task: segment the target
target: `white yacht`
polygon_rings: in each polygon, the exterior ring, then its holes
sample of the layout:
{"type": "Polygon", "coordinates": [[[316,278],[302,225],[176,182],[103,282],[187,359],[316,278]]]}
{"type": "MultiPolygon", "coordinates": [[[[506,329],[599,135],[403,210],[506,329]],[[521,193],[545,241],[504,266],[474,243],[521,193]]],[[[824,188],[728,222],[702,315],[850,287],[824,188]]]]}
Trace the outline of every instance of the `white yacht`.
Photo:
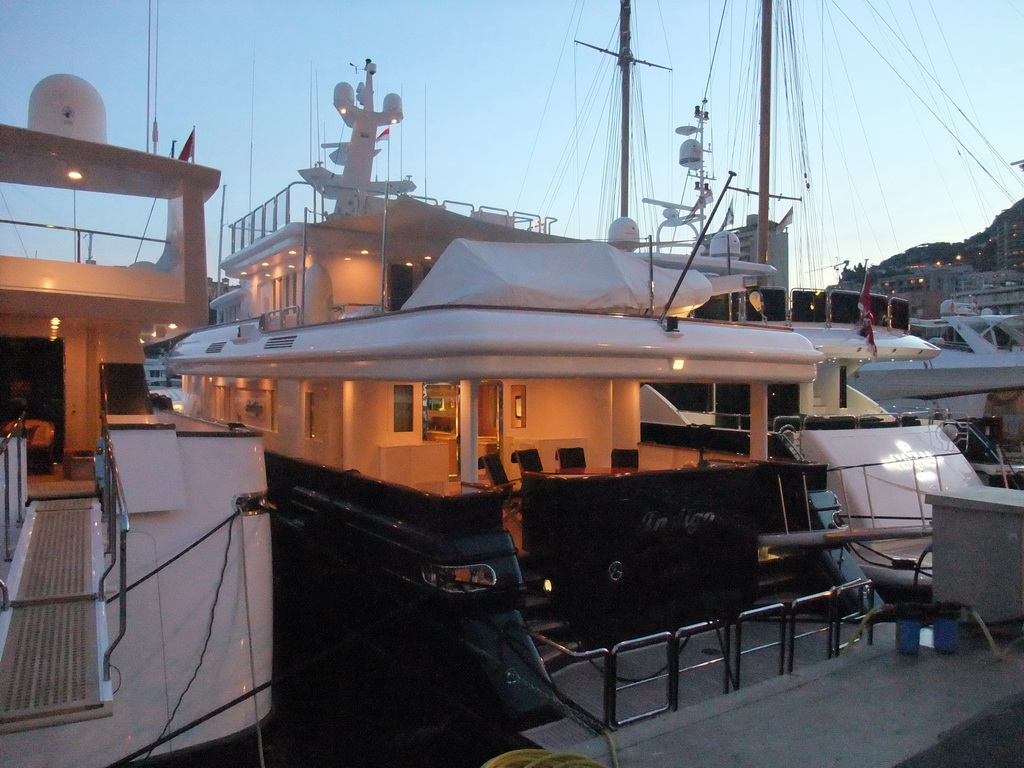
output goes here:
{"type": "Polygon", "coordinates": [[[852,383],[891,410],[938,410],[960,418],[1001,417],[1007,430],[1008,442],[1018,442],[1022,436],[1020,396],[1024,388],[1024,320],[1020,316],[994,313],[969,300],[942,302],[940,318],[911,320],[910,331],[941,349],[937,356],[926,361],[893,361],[883,358],[862,367],[852,383]]]}
{"type": "Polygon", "coordinates": [[[264,502],[267,482],[260,435],[151,409],[141,342],[175,326],[185,330],[205,323],[207,315],[204,205],[219,185],[218,170],[106,144],[104,106],[94,88],[72,75],[45,78],[33,93],[28,129],[0,124],[0,166],[11,217],[0,224],[0,392],[5,556],[0,566],[0,762],[9,767],[96,768],[139,757],[167,757],[258,729],[271,710],[272,612],[270,525],[264,502]],[[86,211],[115,198],[121,230],[86,224],[86,211]],[[166,206],[167,231],[154,237],[145,231],[145,210],[166,206]],[[54,219],[38,200],[73,202],[76,218],[54,219]],[[16,254],[39,233],[47,238],[32,258],[16,254]],[[129,221],[128,210],[141,199],[142,221],[129,221]]]}
{"type": "MultiPolygon", "coordinates": [[[[785,455],[770,433],[770,417],[814,401],[813,381],[825,356],[790,328],[690,318],[716,291],[715,276],[663,266],[654,254],[552,238],[537,219],[475,208],[465,217],[443,205],[365,187],[366,177],[350,177],[356,208],[325,214],[319,193],[316,220],[298,220],[281,212],[297,194],[295,186],[238,222],[224,270],[242,286],[214,302],[225,322],[189,335],[167,357],[202,417],[255,429],[263,435],[271,497],[276,506],[275,554],[281,606],[307,605],[288,616],[290,650],[300,658],[323,645],[323,626],[337,621],[366,630],[397,614],[404,630],[392,642],[452,680],[458,677],[489,717],[514,729],[548,716],[548,675],[536,636],[554,627],[588,649],[710,618],[730,616],[779,597],[813,593],[862,577],[850,559],[821,553],[853,536],[875,538],[873,531],[850,534],[823,464],[785,455]],[[644,415],[652,384],[742,390],[746,419],[730,423],[734,443],[728,448],[645,435],[644,415]]],[[[384,117],[366,100],[352,122],[353,137],[372,135],[384,117]]],[[[374,146],[349,143],[342,154],[348,160],[374,146]]],[[[373,67],[367,65],[362,94],[372,94],[373,67]]],[[[338,112],[352,117],[351,103],[341,98],[338,112]]]]}

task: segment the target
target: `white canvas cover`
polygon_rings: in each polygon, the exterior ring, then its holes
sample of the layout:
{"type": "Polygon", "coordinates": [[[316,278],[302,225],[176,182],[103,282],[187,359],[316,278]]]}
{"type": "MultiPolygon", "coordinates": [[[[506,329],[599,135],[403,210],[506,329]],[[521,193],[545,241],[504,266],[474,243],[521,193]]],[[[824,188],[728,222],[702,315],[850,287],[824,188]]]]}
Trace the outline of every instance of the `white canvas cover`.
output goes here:
{"type": "MultiPolygon", "coordinates": [[[[591,242],[544,244],[493,243],[456,239],[447,248],[404,306],[404,309],[453,304],[549,309],[563,309],[603,313],[642,314],[651,309],[651,267],[645,256],[622,251],[608,244],[591,242]]],[[[712,294],[711,284],[704,275],[692,270],[687,275],[674,300],[671,314],[683,314],[706,302],[712,294]]],[[[680,271],[654,266],[654,315],[660,315],[679,277],[680,271]]]]}

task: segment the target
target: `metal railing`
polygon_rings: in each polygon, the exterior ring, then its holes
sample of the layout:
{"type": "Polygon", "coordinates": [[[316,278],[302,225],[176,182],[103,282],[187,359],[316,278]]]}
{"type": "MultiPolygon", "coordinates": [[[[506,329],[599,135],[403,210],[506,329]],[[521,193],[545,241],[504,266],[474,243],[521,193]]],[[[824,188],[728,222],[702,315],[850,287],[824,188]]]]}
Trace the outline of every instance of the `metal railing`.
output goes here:
{"type": "Polygon", "coordinates": [[[259,328],[261,332],[268,332],[297,327],[301,325],[301,309],[298,305],[293,305],[261,313],[259,320],[259,328]]]}
{"type": "Polygon", "coordinates": [[[734,619],[706,621],[680,628],[673,632],[663,632],[618,643],[611,648],[601,648],[585,651],[574,651],[541,634],[527,631],[534,640],[551,648],[572,662],[603,662],[601,721],[606,728],[614,729],[678,709],[680,704],[680,680],[687,674],[718,664],[722,665],[722,692],[726,694],[741,688],[741,671],[745,657],[758,652],[773,651],[777,654],[776,677],[792,673],[795,665],[795,649],[798,641],[825,634],[824,655],[825,660],[837,657],[849,643],[842,643],[842,625],[863,621],[875,603],[874,586],[867,579],[857,579],[818,593],[741,612],[734,619]],[[665,666],[654,674],[619,684],[619,659],[624,653],[665,645],[665,666]],[[625,717],[619,715],[619,698],[624,691],[657,683],[665,690],[662,705],[625,717]],[[715,634],[722,652],[721,658],[681,667],[681,652],[693,638],[715,634]],[[767,623],[778,625],[778,640],[743,648],[743,629],[749,625],[767,623]],[[816,618],[822,625],[806,631],[800,631],[800,621],[816,618]],[[853,609],[843,613],[843,605],[851,605],[853,609]]]}
{"type": "MultiPolygon", "coordinates": [[[[0,225],[8,224],[17,227],[28,227],[43,230],[49,233],[73,233],[74,237],[72,245],[72,260],[77,263],[96,264],[94,245],[96,236],[132,241],[140,245],[131,261],[128,251],[121,253],[119,259],[104,259],[109,265],[119,265],[137,261],[143,243],[165,246],[169,243],[166,239],[66,226],[0,218],[0,225]]],[[[104,256],[109,256],[109,252],[105,252],[104,256]]]]}
{"type": "Polygon", "coordinates": [[[11,456],[12,450],[17,452],[13,462],[13,471],[17,474],[15,504],[17,511],[15,519],[17,525],[21,525],[24,521],[25,490],[23,484],[23,470],[26,461],[25,430],[25,415],[23,412],[3,436],[0,448],[3,458],[4,525],[4,558],[6,563],[12,561],[11,511],[12,465],[11,456]]]}
{"type": "Polygon", "coordinates": [[[292,188],[298,186],[309,187],[313,200],[312,215],[321,220],[327,217],[323,195],[319,193],[315,187],[304,181],[294,181],[269,200],[228,226],[231,234],[230,243],[232,254],[252,244],[263,237],[294,221],[304,221],[306,205],[301,216],[292,216],[292,188]]]}
{"type": "Polygon", "coordinates": [[[105,587],[106,579],[117,564],[119,567],[118,603],[119,607],[119,628],[117,636],[111,641],[103,656],[103,680],[109,681],[112,654],[125,635],[127,628],[127,536],[129,528],[129,518],[119,474],[114,460],[112,443],[108,426],[104,424],[100,455],[103,466],[103,479],[101,485],[101,503],[107,526],[106,554],[111,555],[111,561],[99,579],[99,593],[102,599],[106,598],[105,587]]]}
{"type": "MultiPolygon", "coordinates": [[[[313,198],[312,213],[315,219],[321,221],[327,218],[326,199],[314,186],[304,181],[295,181],[264,203],[229,225],[230,234],[230,254],[235,253],[293,221],[302,221],[303,217],[292,214],[293,197],[292,188],[296,186],[310,187],[313,198]]],[[[469,203],[415,195],[389,195],[390,200],[404,196],[472,218],[501,224],[506,227],[550,235],[552,225],[558,220],[553,217],[543,217],[537,214],[488,206],[475,206],[469,203]]]]}

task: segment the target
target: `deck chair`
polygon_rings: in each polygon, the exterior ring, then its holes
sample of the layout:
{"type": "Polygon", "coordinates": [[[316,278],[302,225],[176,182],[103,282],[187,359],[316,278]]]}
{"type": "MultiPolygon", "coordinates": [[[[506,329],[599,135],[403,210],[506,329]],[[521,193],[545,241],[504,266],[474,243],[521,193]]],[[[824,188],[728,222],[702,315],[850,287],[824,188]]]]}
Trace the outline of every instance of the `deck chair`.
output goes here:
{"type": "Polygon", "coordinates": [[[523,449],[512,453],[512,461],[519,464],[522,471],[527,472],[544,472],[538,449],[523,449]]]}
{"type": "Polygon", "coordinates": [[[560,469],[573,468],[582,468],[586,467],[586,461],[584,447],[569,447],[556,449],[556,456],[560,469]]]}
{"type": "Polygon", "coordinates": [[[502,488],[511,487],[513,483],[509,480],[498,452],[479,457],[479,466],[486,471],[491,484],[494,488],[502,488]]]}
{"type": "Polygon", "coordinates": [[[639,453],[638,449],[612,449],[611,454],[611,468],[637,469],[639,465],[639,453]]]}

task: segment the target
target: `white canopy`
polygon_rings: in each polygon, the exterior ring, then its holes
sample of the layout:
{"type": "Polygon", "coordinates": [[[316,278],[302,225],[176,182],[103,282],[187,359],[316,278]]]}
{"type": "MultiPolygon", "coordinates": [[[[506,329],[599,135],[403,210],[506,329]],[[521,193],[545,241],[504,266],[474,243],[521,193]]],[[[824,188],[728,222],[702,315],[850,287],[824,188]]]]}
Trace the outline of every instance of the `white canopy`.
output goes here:
{"type": "MultiPolygon", "coordinates": [[[[584,242],[580,243],[526,244],[483,242],[455,239],[447,248],[404,306],[405,309],[454,304],[586,311],[601,313],[644,314],[652,309],[651,276],[654,283],[653,314],[660,315],[679,277],[679,271],[651,265],[644,255],[625,252],[603,243],[584,242]]],[[[692,270],[686,276],[673,302],[671,314],[684,314],[706,302],[712,294],[711,284],[704,275],[692,270]]]]}

